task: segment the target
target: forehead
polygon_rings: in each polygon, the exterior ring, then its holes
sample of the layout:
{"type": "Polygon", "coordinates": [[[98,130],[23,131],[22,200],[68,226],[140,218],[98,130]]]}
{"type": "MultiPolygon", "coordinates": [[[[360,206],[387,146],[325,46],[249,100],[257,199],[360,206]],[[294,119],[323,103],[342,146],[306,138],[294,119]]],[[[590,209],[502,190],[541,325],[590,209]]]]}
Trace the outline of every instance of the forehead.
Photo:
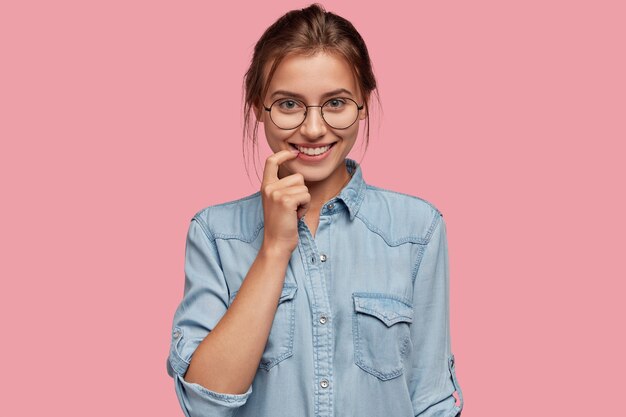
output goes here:
{"type": "MultiPolygon", "coordinates": [[[[286,56],[279,64],[270,82],[268,96],[279,89],[299,94],[309,100],[318,100],[324,93],[342,88],[348,89],[355,96],[357,89],[356,81],[350,65],[342,56],[320,52],[311,56],[295,55],[286,56]]],[[[269,63],[266,69],[267,74],[272,63],[269,63]]]]}

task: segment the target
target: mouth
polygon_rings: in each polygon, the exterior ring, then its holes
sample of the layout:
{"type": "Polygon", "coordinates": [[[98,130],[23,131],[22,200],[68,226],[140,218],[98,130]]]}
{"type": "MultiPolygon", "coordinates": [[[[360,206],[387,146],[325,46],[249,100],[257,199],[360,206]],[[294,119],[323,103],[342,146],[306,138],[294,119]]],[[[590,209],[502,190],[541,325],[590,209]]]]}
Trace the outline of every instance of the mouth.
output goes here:
{"type": "Polygon", "coordinates": [[[333,142],[324,146],[308,147],[310,146],[299,146],[290,142],[289,144],[291,147],[298,150],[303,154],[311,156],[316,156],[324,154],[328,152],[337,142],[333,142]]]}

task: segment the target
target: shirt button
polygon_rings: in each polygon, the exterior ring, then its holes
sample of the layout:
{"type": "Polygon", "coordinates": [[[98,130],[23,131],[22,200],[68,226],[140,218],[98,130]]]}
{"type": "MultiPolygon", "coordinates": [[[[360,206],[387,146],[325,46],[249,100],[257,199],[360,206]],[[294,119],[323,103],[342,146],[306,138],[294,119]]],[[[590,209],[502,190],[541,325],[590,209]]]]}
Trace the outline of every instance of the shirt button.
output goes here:
{"type": "Polygon", "coordinates": [[[334,208],[334,203],[329,203],[327,207],[329,210],[334,208]]]}
{"type": "Polygon", "coordinates": [[[321,316],[320,317],[319,321],[321,324],[325,324],[327,321],[327,317],[323,315],[321,316]]]}
{"type": "Polygon", "coordinates": [[[179,330],[175,330],[173,334],[174,338],[178,338],[180,336],[180,332],[179,330]]]}
{"type": "Polygon", "coordinates": [[[320,382],[320,386],[323,388],[327,388],[329,385],[329,381],[326,379],[322,379],[320,382]]]}
{"type": "Polygon", "coordinates": [[[323,262],[325,262],[327,260],[327,256],[325,254],[321,254],[320,256],[320,260],[323,262]]]}

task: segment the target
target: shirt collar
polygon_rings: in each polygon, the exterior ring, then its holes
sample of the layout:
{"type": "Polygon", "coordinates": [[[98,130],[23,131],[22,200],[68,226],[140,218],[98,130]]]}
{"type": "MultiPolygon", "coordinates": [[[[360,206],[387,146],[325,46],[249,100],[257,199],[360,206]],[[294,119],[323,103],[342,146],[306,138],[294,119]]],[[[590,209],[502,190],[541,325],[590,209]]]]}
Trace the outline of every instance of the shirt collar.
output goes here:
{"type": "Polygon", "coordinates": [[[349,158],[345,158],[345,164],[348,171],[350,173],[354,172],[351,179],[344,187],[338,195],[337,198],[342,200],[348,208],[349,212],[350,220],[354,219],[360,207],[365,195],[366,186],[360,165],[354,160],[349,158]]]}

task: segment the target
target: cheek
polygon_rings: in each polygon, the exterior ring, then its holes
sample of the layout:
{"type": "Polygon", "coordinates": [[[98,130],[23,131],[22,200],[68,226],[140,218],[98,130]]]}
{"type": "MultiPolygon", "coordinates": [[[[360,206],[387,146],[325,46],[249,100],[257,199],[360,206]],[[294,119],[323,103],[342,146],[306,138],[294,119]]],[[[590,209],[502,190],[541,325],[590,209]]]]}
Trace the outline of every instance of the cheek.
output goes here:
{"type": "Polygon", "coordinates": [[[358,136],[359,130],[359,126],[358,122],[352,126],[348,129],[345,130],[344,139],[345,140],[350,143],[355,142],[358,136]]]}
{"type": "Polygon", "coordinates": [[[288,139],[290,135],[288,131],[284,131],[278,128],[273,125],[268,124],[264,124],[264,129],[266,138],[269,145],[272,150],[276,150],[280,148],[282,143],[288,139]]]}

